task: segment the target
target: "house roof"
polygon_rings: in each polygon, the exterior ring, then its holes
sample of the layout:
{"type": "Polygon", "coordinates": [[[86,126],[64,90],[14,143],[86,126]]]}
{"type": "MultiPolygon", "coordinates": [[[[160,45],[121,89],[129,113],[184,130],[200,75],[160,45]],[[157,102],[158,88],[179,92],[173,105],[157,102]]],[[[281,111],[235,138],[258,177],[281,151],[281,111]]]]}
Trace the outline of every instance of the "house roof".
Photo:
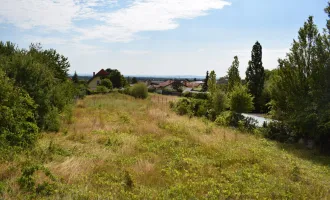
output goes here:
{"type": "Polygon", "coordinates": [[[156,88],[158,88],[165,87],[170,85],[175,81],[171,80],[167,80],[169,81],[162,82],[157,85],[153,86],[156,88]]]}
{"type": "Polygon", "coordinates": [[[107,72],[103,69],[102,69],[94,76],[106,76],[110,74],[110,73],[107,72]]]}
{"type": "Polygon", "coordinates": [[[189,87],[187,88],[192,88],[197,87],[202,84],[204,84],[204,82],[202,81],[195,81],[193,82],[184,82],[184,86],[189,87]]]}
{"type": "Polygon", "coordinates": [[[100,77],[98,76],[104,77],[102,76],[107,76],[111,73],[106,72],[104,69],[102,69],[90,79],[89,78],[88,83],[92,81],[95,77],[100,77]]]}

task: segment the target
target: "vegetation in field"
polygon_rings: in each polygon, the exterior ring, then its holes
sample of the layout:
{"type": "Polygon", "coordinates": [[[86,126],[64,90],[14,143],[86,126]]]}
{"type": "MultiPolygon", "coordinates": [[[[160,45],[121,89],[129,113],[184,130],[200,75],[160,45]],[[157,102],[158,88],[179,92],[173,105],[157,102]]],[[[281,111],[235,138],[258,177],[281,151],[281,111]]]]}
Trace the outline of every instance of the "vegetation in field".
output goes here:
{"type": "Polygon", "coordinates": [[[330,195],[330,179],[329,158],[316,155],[312,152],[289,145],[281,144],[226,128],[218,127],[207,120],[191,117],[179,116],[167,109],[168,105],[154,102],[150,99],[142,100],[116,93],[105,95],[88,96],[83,100],[79,100],[73,112],[73,122],[63,124],[60,133],[54,134],[42,134],[36,145],[29,150],[21,153],[16,153],[6,158],[1,156],[0,169],[1,197],[7,199],[37,198],[60,199],[186,199],[192,198],[203,199],[250,199],[263,198],[286,199],[327,199],[330,195]]]}

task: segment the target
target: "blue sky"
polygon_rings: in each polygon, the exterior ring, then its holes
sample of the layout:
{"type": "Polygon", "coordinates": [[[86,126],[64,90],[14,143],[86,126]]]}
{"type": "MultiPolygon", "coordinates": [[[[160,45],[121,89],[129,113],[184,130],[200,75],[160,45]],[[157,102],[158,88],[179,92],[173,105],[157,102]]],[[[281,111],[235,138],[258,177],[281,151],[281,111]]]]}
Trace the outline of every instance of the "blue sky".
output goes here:
{"type": "Polygon", "coordinates": [[[69,58],[71,65],[70,74],[75,71],[79,74],[89,75],[102,68],[117,68],[126,75],[204,75],[207,70],[215,70],[218,76],[225,76],[235,54],[239,57],[241,77],[245,77],[245,72],[253,44],[258,40],[263,45],[263,61],[265,69],[272,69],[277,67],[277,58],[284,58],[289,49],[293,39],[297,37],[297,31],[311,14],[320,30],[325,27],[327,17],[323,10],[327,3],[325,0],[163,0],[0,0],[0,41],[12,41],[22,48],[27,48],[31,42],[41,42],[44,48],[54,48],[69,58]]]}

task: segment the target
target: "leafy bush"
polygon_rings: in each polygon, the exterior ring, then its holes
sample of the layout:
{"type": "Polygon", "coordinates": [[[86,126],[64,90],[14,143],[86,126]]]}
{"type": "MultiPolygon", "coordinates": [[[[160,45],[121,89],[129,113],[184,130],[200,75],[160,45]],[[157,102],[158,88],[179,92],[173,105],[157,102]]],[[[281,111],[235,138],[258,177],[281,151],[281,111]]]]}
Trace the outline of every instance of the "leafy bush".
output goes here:
{"type": "Polygon", "coordinates": [[[240,121],[244,120],[244,116],[238,113],[230,111],[227,111],[223,112],[216,118],[215,123],[220,126],[225,126],[238,127],[240,121]]]}
{"type": "Polygon", "coordinates": [[[59,113],[57,108],[55,106],[54,108],[53,108],[46,114],[44,124],[44,129],[48,130],[49,131],[58,132],[60,128],[61,123],[59,113]]]}
{"type": "Polygon", "coordinates": [[[6,77],[3,71],[0,68],[0,140],[6,144],[14,146],[26,147],[32,145],[36,141],[38,132],[38,128],[36,124],[35,115],[34,115],[36,107],[35,103],[31,97],[23,90],[14,86],[13,81],[6,77]]]}
{"type": "Polygon", "coordinates": [[[230,111],[227,111],[223,112],[216,118],[215,123],[220,126],[227,126],[236,127],[240,130],[246,132],[252,132],[256,129],[257,121],[254,119],[249,117],[245,117],[239,113],[237,113],[230,111]]]}
{"type": "Polygon", "coordinates": [[[240,130],[244,132],[248,132],[252,133],[257,127],[257,125],[258,121],[250,117],[244,117],[244,119],[239,121],[238,124],[239,131],[240,130]]]}
{"type": "Polygon", "coordinates": [[[271,122],[266,125],[266,123],[262,129],[263,135],[267,138],[271,139],[272,140],[276,140],[282,142],[292,142],[296,140],[297,140],[296,135],[292,129],[286,124],[282,122],[271,122]]]}
{"type": "Polygon", "coordinates": [[[212,106],[216,114],[217,115],[224,111],[226,109],[227,105],[227,98],[226,94],[222,91],[220,90],[218,90],[213,94],[212,99],[212,106]]]}
{"type": "Polygon", "coordinates": [[[132,87],[130,92],[133,97],[137,98],[146,99],[148,96],[148,91],[147,86],[143,83],[139,83],[137,84],[136,84],[132,87]]]}
{"type": "Polygon", "coordinates": [[[46,177],[48,177],[51,181],[55,181],[55,178],[47,168],[41,165],[28,165],[22,169],[22,174],[20,178],[18,179],[18,183],[21,189],[25,190],[29,192],[34,192],[34,191],[38,194],[45,195],[47,196],[52,194],[55,190],[55,185],[47,182],[46,181],[40,184],[36,185],[36,182],[34,176],[35,172],[40,171],[44,173],[46,177]]]}
{"type": "Polygon", "coordinates": [[[75,95],[76,97],[81,99],[85,97],[87,94],[87,89],[86,85],[82,84],[78,84],[80,85],[75,85],[75,95]]]}
{"type": "Polygon", "coordinates": [[[210,107],[208,101],[204,100],[196,99],[181,98],[175,103],[173,103],[170,105],[175,112],[180,115],[184,115],[187,114],[191,116],[196,116],[198,117],[207,116],[209,107],[210,107]]]}
{"type": "Polygon", "coordinates": [[[209,97],[208,93],[197,93],[189,92],[185,92],[181,95],[184,97],[191,98],[200,99],[207,100],[209,97]]]}
{"type": "Polygon", "coordinates": [[[239,84],[235,86],[234,85],[233,91],[229,93],[229,102],[230,110],[239,113],[243,113],[252,111],[254,107],[253,106],[253,97],[248,92],[248,91],[247,87],[239,84]]]}
{"type": "Polygon", "coordinates": [[[177,103],[173,103],[172,105],[172,109],[178,114],[180,115],[184,115],[188,114],[190,106],[190,101],[186,98],[181,98],[183,99],[179,99],[177,103]]]}
{"type": "MultiPolygon", "coordinates": [[[[33,101],[35,108],[31,114],[34,117],[26,119],[26,123],[32,123],[36,122],[39,128],[47,131],[47,127],[52,123],[56,123],[57,118],[67,104],[71,104],[76,94],[75,89],[72,82],[68,80],[67,72],[70,65],[66,58],[52,49],[48,50],[43,50],[39,44],[31,45],[29,50],[21,50],[12,45],[0,43],[0,70],[6,72],[5,76],[11,79],[13,85],[21,90],[26,92],[26,97],[29,96],[33,101]],[[57,116],[53,118],[49,115],[57,116]],[[55,114],[54,110],[58,112],[55,114]]],[[[23,103],[22,105],[27,105],[23,103]]]]}
{"type": "Polygon", "coordinates": [[[95,93],[100,93],[104,94],[109,92],[109,89],[107,87],[103,86],[97,86],[95,93]]]}
{"type": "Polygon", "coordinates": [[[110,90],[114,89],[113,88],[112,82],[108,79],[104,79],[102,80],[100,85],[105,87],[110,90]]]}

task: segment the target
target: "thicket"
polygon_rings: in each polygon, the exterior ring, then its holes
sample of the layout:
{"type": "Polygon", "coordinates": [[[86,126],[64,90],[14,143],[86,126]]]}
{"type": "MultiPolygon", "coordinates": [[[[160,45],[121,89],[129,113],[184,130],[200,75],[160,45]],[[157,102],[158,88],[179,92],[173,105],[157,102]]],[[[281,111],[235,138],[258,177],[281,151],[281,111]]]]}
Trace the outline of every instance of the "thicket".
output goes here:
{"type": "Polygon", "coordinates": [[[146,99],[148,96],[148,90],[147,86],[143,83],[138,83],[136,84],[131,88],[129,94],[130,92],[130,95],[136,98],[146,99]]]}
{"type": "Polygon", "coordinates": [[[28,50],[20,49],[14,44],[10,42],[0,42],[0,123],[0,132],[1,142],[11,146],[27,147],[35,142],[38,132],[43,131],[58,131],[60,127],[60,114],[68,109],[67,107],[71,105],[74,101],[74,97],[83,96],[81,89],[68,78],[68,70],[70,66],[67,58],[52,49],[48,50],[43,50],[40,44],[32,44],[28,50]]]}

